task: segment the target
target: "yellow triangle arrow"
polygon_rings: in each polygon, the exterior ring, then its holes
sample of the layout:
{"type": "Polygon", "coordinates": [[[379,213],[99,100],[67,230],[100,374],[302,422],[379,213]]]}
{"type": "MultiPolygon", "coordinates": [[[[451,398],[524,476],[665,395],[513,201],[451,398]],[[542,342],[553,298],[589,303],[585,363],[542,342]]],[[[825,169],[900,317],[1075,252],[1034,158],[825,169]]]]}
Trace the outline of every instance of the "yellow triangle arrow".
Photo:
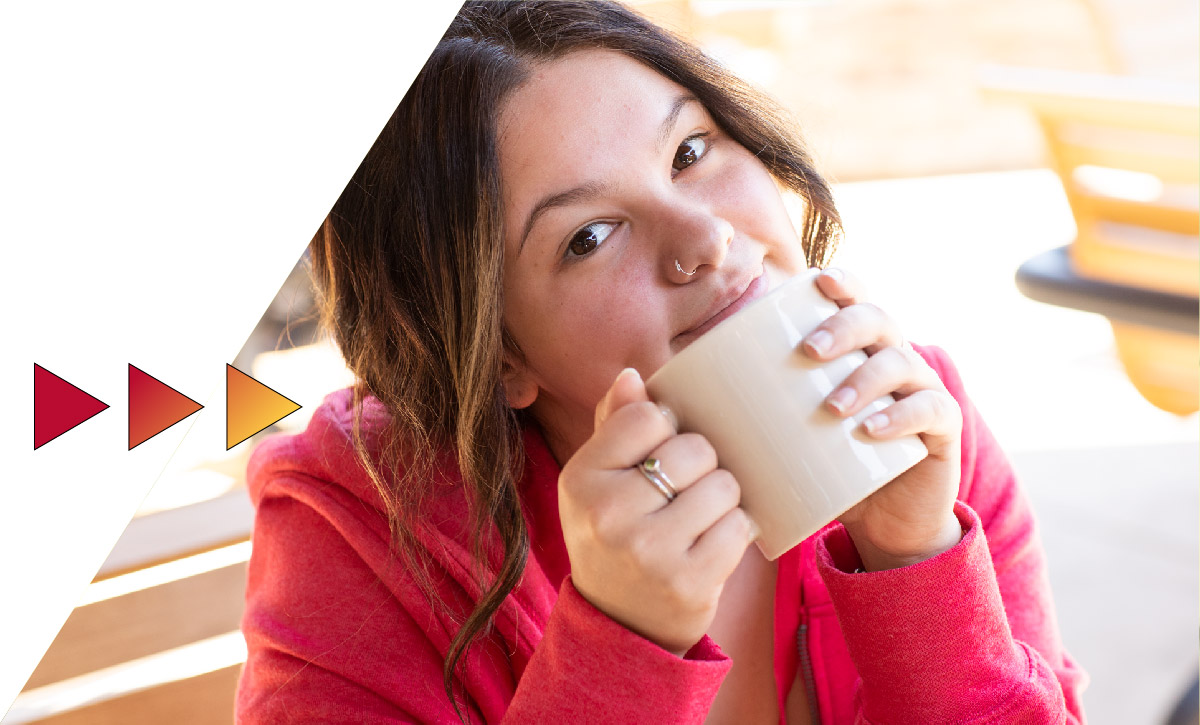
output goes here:
{"type": "Polygon", "coordinates": [[[227,363],[226,390],[226,412],[227,450],[240,443],[301,408],[301,406],[227,363]]]}

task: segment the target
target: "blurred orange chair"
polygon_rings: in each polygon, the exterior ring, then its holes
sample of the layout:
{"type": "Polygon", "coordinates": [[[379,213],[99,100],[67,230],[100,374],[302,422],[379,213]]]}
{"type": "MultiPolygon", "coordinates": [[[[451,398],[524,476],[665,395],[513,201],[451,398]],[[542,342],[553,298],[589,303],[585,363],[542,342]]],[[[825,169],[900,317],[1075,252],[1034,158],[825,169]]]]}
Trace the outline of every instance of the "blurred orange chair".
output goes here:
{"type": "Polygon", "coordinates": [[[1184,415],[1200,410],[1200,174],[1200,104],[1196,85],[1125,77],[1005,67],[987,67],[981,75],[987,97],[1020,103],[1033,110],[1045,135],[1051,161],[1062,182],[1077,225],[1077,237],[1069,246],[1031,258],[1017,273],[1017,286],[1031,299],[1106,315],[1112,324],[1118,354],[1129,377],[1142,396],[1161,409],[1184,415]]]}

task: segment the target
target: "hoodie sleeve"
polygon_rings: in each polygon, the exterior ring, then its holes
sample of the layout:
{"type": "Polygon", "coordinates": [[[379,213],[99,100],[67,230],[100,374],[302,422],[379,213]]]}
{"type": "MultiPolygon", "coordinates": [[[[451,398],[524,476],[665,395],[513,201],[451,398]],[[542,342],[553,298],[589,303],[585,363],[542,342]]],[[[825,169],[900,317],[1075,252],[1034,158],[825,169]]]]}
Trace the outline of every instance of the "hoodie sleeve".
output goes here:
{"type": "Polygon", "coordinates": [[[962,478],[955,513],[965,533],[957,546],[931,559],[899,569],[853,575],[862,562],[847,532],[839,525],[827,530],[817,544],[817,562],[860,678],[856,695],[857,721],[864,723],[1084,723],[1080,696],[1088,678],[1064,650],[1058,630],[1044,556],[1031,509],[1008,460],[965,393],[956,369],[940,348],[922,348],[918,350],[939,375],[963,411],[962,478]]]}
{"type": "MultiPolygon", "coordinates": [[[[248,651],[236,698],[237,723],[323,722],[396,723],[460,723],[443,685],[443,656],[449,633],[444,622],[422,611],[423,596],[387,580],[363,558],[367,547],[378,545],[354,527],[353,506],[334,506],[325,495],[336,486],[301,473],[285,472],[255,483],[259,495],[242,628],[248,651]]],[[[731,663],[707,636],[681,659],[628,630],[591,606],[574,588],[568,576],[540,629],[542,635],[518,680],[502,656],[513,644],[489,639],[483,654],[467,658],[466,676],[454,680],[455,692],[467,722],[531,723],[535,722],[620,723],[702,722],[731,663]]],[[[440,573],[440,594],[452,597],[461,592],[447,572],[440,573]]]]}
{"type": "Polygon", "coordinates": [[[504,722],[521,723],[548,722],[592,723],[702,723],[732,662],[706,634],[682,659],[625,628],[587,602],[566,577],[544,635],[520,683],[504,722]]]}

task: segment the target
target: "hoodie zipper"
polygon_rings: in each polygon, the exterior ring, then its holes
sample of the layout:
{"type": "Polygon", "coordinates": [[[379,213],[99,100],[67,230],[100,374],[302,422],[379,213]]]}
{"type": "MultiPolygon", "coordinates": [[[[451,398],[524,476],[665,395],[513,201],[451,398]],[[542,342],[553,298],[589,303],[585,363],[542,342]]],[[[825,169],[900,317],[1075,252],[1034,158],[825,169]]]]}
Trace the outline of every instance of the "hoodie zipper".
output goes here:
{"type": "Polygon", "coordinates": [[[815,725],[820,725],[820,717],[817,705],[815,685],[807,645],[807,634],[808,626],[806,622],[802,622],[799,627],[798,638],[798,647],[799,663],[806,691],[811,723],[815,725]]]}
{"type": "Polygon", "coordinates": [[[802,621],[800,621],[800,629],[796,636],[798,651],[800,658],[800,673],[804,678],[804,692],[808,694],[809,708],[809,719],[813,725],[821,725],[821,713],[817,707],[817,689],[816,684],[812,679],[812,664],[809,658],[809,623],[805,621],[809,617],[802,614],[802,621]]]}
{"type": "Polygon", "coordinates": [[[807,609],[808,603],[805,590],[805,568],[806,556],[805,543],[801,543],[800,550],[799,595],[800,601],[800,622],[797,636],[798,658],[799,669],[803,679],[811,725],[820,725],[820,716],[817,704],[815,685],[808,648],[808,621],[809,617],[807,609]]]}

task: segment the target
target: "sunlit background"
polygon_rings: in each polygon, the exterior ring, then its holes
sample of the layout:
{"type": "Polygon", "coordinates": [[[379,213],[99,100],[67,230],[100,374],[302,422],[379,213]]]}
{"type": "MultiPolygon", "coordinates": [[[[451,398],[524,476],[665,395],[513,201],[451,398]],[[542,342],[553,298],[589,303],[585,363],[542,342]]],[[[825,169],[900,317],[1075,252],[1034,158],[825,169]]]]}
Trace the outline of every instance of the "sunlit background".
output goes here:
{"type": "MultiPolygon", "coordinates": [[[[832,180],[847,234],[835,261],[865,279],[875,301],[902,322],[911,341],[944,347],[956,362],[974,401],[1011,457],[1037,512],[1064,643],[1093,678],[1083,700],[1093,724],[1164,723],[1198,677],[1198,432],[1195,402],[1200,363],[1194,322],[1189,330],[1127,330],[1120,351],[1108,317],[1028,298],[1015,283],[1020,266],[1058,248],[1110,284],[1196,297],[1197,127],[1167,142],[1157,137],[1165,118],[1194,118],[1200,86],[1200,9],[1196,0],[867,0],[773,2],[680,0],[633,3],[702,44],[712,55],[776,96],[796,115],[821,170],[832,180]],[[1066,111],[1054,103],[1079,94],[1104,96],[1127,141],[1126,149],[1069,169],[1048,136],[1066,111]],[[1087,182],[1124,201],[1121,219],[1095,222],[1109,206],[1087,206],[1075,186],[1087,182]],[[1089,229],[1130,233],[1116,245],[1115,263],[1089,229]],[[1158,176],[1137,165],[1144,156],[1173,155],[1158,176]]],[[[223,417],[204,412],[5,722],[230,722],[232,689],[245,648],[236,632],[252,512],[242,488],[249,443],[221,452],[223,417]]],[[[324,394],[350,381],[336,352],[313,337],[306,277],[298,267],[234,365],[305,406],[276,429],[301,427],[324,394]]]]}

